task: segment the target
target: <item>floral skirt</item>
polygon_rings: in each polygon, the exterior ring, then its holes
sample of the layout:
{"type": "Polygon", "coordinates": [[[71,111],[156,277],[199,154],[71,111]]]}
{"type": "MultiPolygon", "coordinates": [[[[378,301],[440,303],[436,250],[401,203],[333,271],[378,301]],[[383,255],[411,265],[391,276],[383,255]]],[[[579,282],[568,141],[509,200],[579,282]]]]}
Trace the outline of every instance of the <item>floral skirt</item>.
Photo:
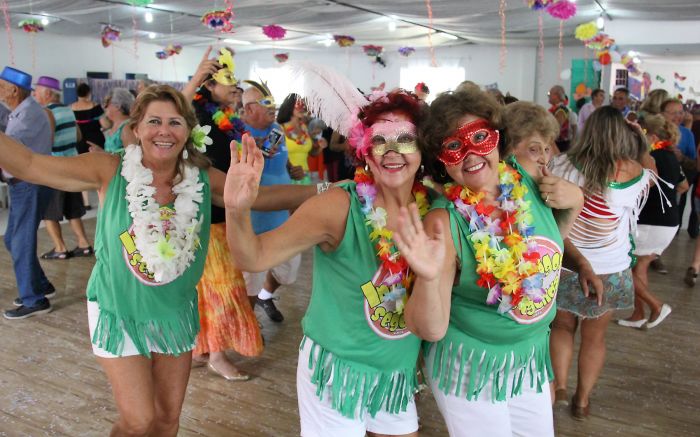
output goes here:
{"type": "Polygon", "coordinates": [[[193,353],[197,355],[228,350],[234,350],[243,356],[259,356],[263,350],[262,338],[257,320],[249,301],[244,280],[241,272],[235,268],[226,239],[225,223],[211,224],[209,246],[203,276],[197,286],[200,322],[201,327],[193,353]]]}
{"type": "Polygon", "coordinates": [[[634,308],[634,289],[631,268],[623,271],[610,274],[598,275],[604,285],[604,296],[603,303],[599,307],[593,288],[589,286],[590,291],[589,298],[585,296],[579,282],[578,274],[562,269],[557,296],[557,308],[570,312],[582,318],[597,318],[609,311],[620,310],[629,310],[634,308]]]}

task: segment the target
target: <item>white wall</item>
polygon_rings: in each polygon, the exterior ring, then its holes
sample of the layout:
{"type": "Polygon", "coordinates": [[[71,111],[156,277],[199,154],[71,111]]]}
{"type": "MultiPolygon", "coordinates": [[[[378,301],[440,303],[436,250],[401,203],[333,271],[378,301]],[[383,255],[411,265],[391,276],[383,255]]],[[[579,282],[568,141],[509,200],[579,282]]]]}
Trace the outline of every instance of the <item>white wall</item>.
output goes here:
{"type": "MultiPolygon", "coordinates": [[[[125,79],[125,73],[147,73],[153,80],[176,81],[185,81],[193,73],[201,58],[203,50],[184,47],[180,55],[174,56],[175,68],[171,58],[162,61],[155,58],[155,52],[163,49],[163,46],[152,44],[146,39],[139,39],[138,44],[138,60],[134,55],[134,40],[125,40],[107,48],[103,48],[98,34],[91,38],[81,37],[69,37],[42,32],[35,35],[35,69],[33,63],[31,36],[20,30],[12,30],[14,44],[15,68],[25,71],[36,77],[43,75],[53,76],[61,80],[70,77],[85,77],[87,71],[112,72],[114,67],[113,79],[125,79]]],[[[3,31],[3,40],[0,45],[0,68],[10,64],[10,54],[6,35],[3,31]]]]}
{"type": "Polygon", "coordinates": [[[684,99],[693,99],[700,102],[700,59],[696,58],[693,60],[684,60],[681,62],[674,60],[655,59],[643,60],[640,66],[643,70],[649,72],[652,82],[651,89],[661,88],[665,89],[672,95],[682,94],[684,99]],[[674,73],[678,72],[681,76],[686,76],[686,80],[682,81],[674,79],[674,73]],[[675,83],[686,90],[681,91],[674,86],[675,83]],[[663,83],[657,79],[657,75],[665,79],[663,83]],[[695,92],[694,96],[690,91],[691,86],[695,92]]]}

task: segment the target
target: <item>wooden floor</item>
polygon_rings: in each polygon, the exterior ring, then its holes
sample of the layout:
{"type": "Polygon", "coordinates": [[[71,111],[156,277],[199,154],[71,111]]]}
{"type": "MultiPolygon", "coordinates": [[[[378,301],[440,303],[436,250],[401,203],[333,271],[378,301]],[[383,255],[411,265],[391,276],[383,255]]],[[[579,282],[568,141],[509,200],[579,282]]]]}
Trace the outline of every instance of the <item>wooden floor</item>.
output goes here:
{"type": "MultiPolygon", "coordinates": [[[[700,364],[699,318],[692,315],[700,312],[700,290],[684,288],[682,276],[691,256],[694,242],[683,232],[663,256],[670,271],[668,275],[650,274],[654,291],[674,308],[667,321],[648,332],[612,325],[609,330],[607,363],[591,402],[593,415],[584,423],[573,421],[565,410],[554,412],[557,436],[700,436],[700,364]]],[[[109,387],[91,352],[88,334],[84,290],[94,259],[43,262],[47,274],[59,292],[52,301],[54,312],[22,321],[0,320],[0,436],[105,436],[116,415],[109,387]]],[[[272,324],[260,313],[267,346],[262,358],[244,359],[231,354],[235,362],[255,377],[249,382],[228,382],[199,368],[192,371],[181,422],[181,436],[297,436],[299,431],[295,386],[296,351],[301,337],[300,321],[309,298],[311,255],[305,254],[299,282],[283,290],[278,304],[287,319],[281,324],[272,324]]],[[[431,395],[426,392],[418,402],[423,436],[445,436],[446,432],[431,395]]],[[[2,248],[0,252],[0,302],[7,309],[16,295],[15,282],[8,253],[2,248]]],[[[40,230],[40,252],[51,248],[44,230],[40,230]]],[[[94,228],[94,218],[85,222],[91,236],[94,228]]]]}

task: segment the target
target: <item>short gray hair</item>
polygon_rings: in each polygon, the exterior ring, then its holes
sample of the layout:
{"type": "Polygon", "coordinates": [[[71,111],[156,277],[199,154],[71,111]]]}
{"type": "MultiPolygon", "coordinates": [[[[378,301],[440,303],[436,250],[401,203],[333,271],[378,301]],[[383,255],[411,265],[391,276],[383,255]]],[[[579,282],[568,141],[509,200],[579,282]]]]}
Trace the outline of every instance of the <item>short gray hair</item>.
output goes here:
{"type": "Polygon", "coordinates": [[[129,90],[125,88],[120,88],[112,88],[110,92],[107,97],[109,99],[109,103],[117,106],[124,115],[129,115],[134,104],[135,98],[129,90]]]}

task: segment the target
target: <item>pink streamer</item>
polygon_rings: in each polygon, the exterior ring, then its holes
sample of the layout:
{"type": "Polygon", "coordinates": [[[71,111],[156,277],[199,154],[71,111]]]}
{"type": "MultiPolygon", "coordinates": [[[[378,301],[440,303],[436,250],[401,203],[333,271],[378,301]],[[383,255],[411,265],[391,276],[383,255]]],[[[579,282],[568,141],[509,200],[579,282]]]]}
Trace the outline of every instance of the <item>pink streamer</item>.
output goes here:
{"type": "Polygon", "coordinates": [[[584,46],[584,83],[587,84],[587,77],[588,67],[589,57],[588,48],[584,46]]]}
{"type": "Polygon", "coordinates": [[[134,56],[138,61],[138,40],[137,25],[137,21],[136,17],[135,12],[132,12],[132,28],[134,39],[134,56]]]}
{"type": "Polygon", "coordinates": [[[506,67],[507,48],[506,45],[506,0],[500,0],[499,7],[499,14],[501,21],[501,45],[500,50],[499,69],[500,73],[503,73],[506,67]]]}
{"type": "Polygon", "coordinates": [[[5,22],[6,30],[8,37],[8,46],[10,58],[10,65],[14,66],[15,64],[14,49],[14,45],[11,30],[11,22],[9,14],[9,9],[8,5],[7,0],[2,0],[1,6],[3,11],[5,22]]]}
{"type": "Polygon", "coordinates": [[[35,38],[35,34],[31,32],[30,37],[31,41],[32,61],[32,74],[36,76],[36,51],[35,38]]]}
{"type": "Polygon", "coordinates": [[[426,5],[428,13],[429,23],[428,38],[431,57],[431,64],[434,68],[438,66],[436,60],[434,46],[432,40],[432,32],[434,31],[433,26],[433,12],[431,2],[431,0],[425,0],[426,5]]]}
{"type": "Polygon", "coordinates": [[[559,30],[559,35],[558,56],[558,61],[559,77],[561,77],[562,70],[563,64],[563,27],[564,21],[560,21],[559,30]]]}
{"type": "Polygon", "coordinates": [[[538,30],[539,34],[538,53],[538,62],[539,66],[538,70],[539,72],[538,83],[542,84],[543,69],[544,59],[544,42],[543,19],[542,12],[540,9],[538,16],[538,30]]]}

